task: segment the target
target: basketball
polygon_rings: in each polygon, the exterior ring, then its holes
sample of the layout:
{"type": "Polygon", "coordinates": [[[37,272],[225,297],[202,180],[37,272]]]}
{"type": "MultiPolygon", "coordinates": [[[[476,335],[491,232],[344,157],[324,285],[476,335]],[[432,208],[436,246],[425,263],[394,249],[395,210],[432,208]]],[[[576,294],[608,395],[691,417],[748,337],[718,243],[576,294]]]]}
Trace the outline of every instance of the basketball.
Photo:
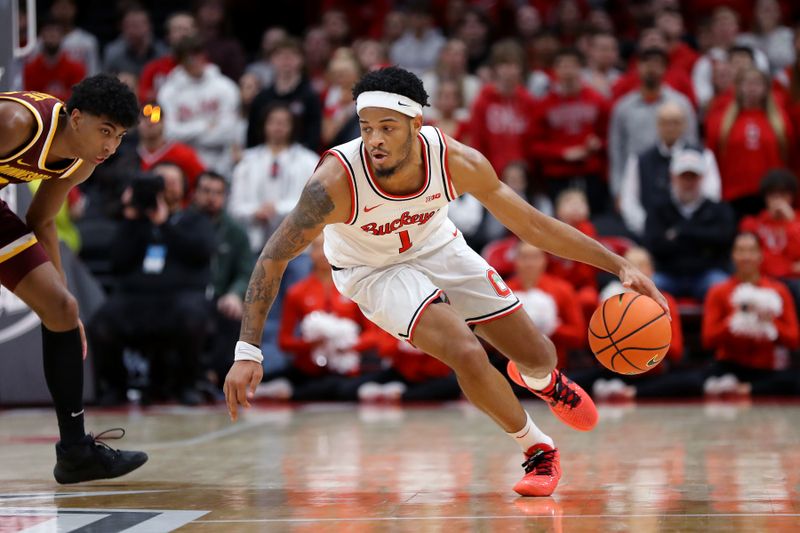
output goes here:
{"type": "Polygon", "coordinates": [[[605,300],[596,310],[591,318],[589,326],[589,344],[598,361],[610,370],[622,374],[637,374],[645,372],[656,366],[665,356],[670,346],[671,338],[671,323],[662,307],[654,300],[647,296],[631,292],[613,296],[605,300]]]}

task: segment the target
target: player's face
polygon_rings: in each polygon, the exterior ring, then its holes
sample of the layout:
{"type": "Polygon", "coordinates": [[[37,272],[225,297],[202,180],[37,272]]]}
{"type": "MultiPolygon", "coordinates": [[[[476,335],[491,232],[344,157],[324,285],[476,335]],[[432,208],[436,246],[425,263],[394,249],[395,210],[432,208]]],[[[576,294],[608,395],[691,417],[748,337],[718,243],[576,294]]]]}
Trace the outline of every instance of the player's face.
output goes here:
{"type": "Polygon", "coordinates": [[[395,111],[384,108],[366,108],[361,110],[360,117],[361,138],[364,142],[374,170],[377,177],[389,177],[409,162],[409,158],[412,152],[413,141],[419,131],[422,121],[420,116],[411,119],[407,116],[395,111]]]}
{"type": "Polygon", "coordinates": [[[89,113],[83,113],[79,110],[73,110],[70,118],[70,122],[77,140],[75,144],[78,152],[77,156],[86,161],[96,164],[101,164],[109,157],[115,153],[127,131],[122,125],[115,124],[106,117],[93,115],[89,113]]]}

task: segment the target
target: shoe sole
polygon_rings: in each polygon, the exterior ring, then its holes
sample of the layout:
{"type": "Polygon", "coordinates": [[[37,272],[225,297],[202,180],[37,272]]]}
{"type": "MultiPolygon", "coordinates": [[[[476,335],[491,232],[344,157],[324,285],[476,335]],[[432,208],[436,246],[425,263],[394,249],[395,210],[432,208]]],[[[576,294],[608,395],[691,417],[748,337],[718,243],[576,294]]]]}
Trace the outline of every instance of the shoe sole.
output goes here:
{"type": "MultiPolygon", "coordinates": [[[[538,392],[528,387],[524,382],[516,366],[513,361],[509,361],[507,368],[507,372],[509,377],[513,382],[529,391],[547,403],[552,413],[560,420],[574,429],[581,431],[591,431],[596,425],[599,418],[595,407],[593,420],[585,425],[579,425],[568,419],[558,412],[543,398],[538,393],[538,392]]],[[[586,396],[589,401],[592,399],[586,395],[586,396]]]]}
{"type": "Polygon", "coordinates": [[[57,464],[53,472],[55,480],[60,484],[73,484],[103,479],[114,479],[126,475],[139,468],[147,462],[149,458],[145,453],[142,461],[137,463],[132,463],[133,466],[127,470],[113,475],[93,476],[77,479],[71,476],[71,473],[65,473],[60,471],[57,464]]]}

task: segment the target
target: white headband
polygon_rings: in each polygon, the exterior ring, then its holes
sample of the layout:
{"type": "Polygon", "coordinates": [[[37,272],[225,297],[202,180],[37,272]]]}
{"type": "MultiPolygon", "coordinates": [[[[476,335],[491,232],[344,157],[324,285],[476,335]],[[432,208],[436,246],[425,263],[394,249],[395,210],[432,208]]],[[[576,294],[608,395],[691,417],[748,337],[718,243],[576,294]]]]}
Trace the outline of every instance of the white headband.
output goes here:
{"type": "Polygon", "coordinates": [[[358,95],[356,104],[357,106],[357,112],[360,116],[361,109],[372,107],[387,108],[401,113],[411,117],[415,117],[422,114],[422,106],[418,103],[407,97],[399,94],[381,91],[367,91],[358,95]]]}

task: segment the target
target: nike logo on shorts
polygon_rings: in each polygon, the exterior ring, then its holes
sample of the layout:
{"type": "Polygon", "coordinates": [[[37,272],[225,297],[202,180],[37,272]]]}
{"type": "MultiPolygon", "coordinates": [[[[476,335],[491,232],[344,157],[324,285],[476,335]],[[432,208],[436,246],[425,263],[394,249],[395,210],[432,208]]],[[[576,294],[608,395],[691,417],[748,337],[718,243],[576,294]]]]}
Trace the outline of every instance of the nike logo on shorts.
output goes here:
{"type": "Polygon", "coordinates": [[[83,408],[81,411],[77,412],[73,412],[71,413],[71,417],[75,418],[83,414],[84,412],[83,408]]]}
{"type": "Polygon", "coordinates": [[[364,212],[366,213],[371,211],[385,204],[381,203],[371,207],[365,206],[364,207],[364,212]]]}

